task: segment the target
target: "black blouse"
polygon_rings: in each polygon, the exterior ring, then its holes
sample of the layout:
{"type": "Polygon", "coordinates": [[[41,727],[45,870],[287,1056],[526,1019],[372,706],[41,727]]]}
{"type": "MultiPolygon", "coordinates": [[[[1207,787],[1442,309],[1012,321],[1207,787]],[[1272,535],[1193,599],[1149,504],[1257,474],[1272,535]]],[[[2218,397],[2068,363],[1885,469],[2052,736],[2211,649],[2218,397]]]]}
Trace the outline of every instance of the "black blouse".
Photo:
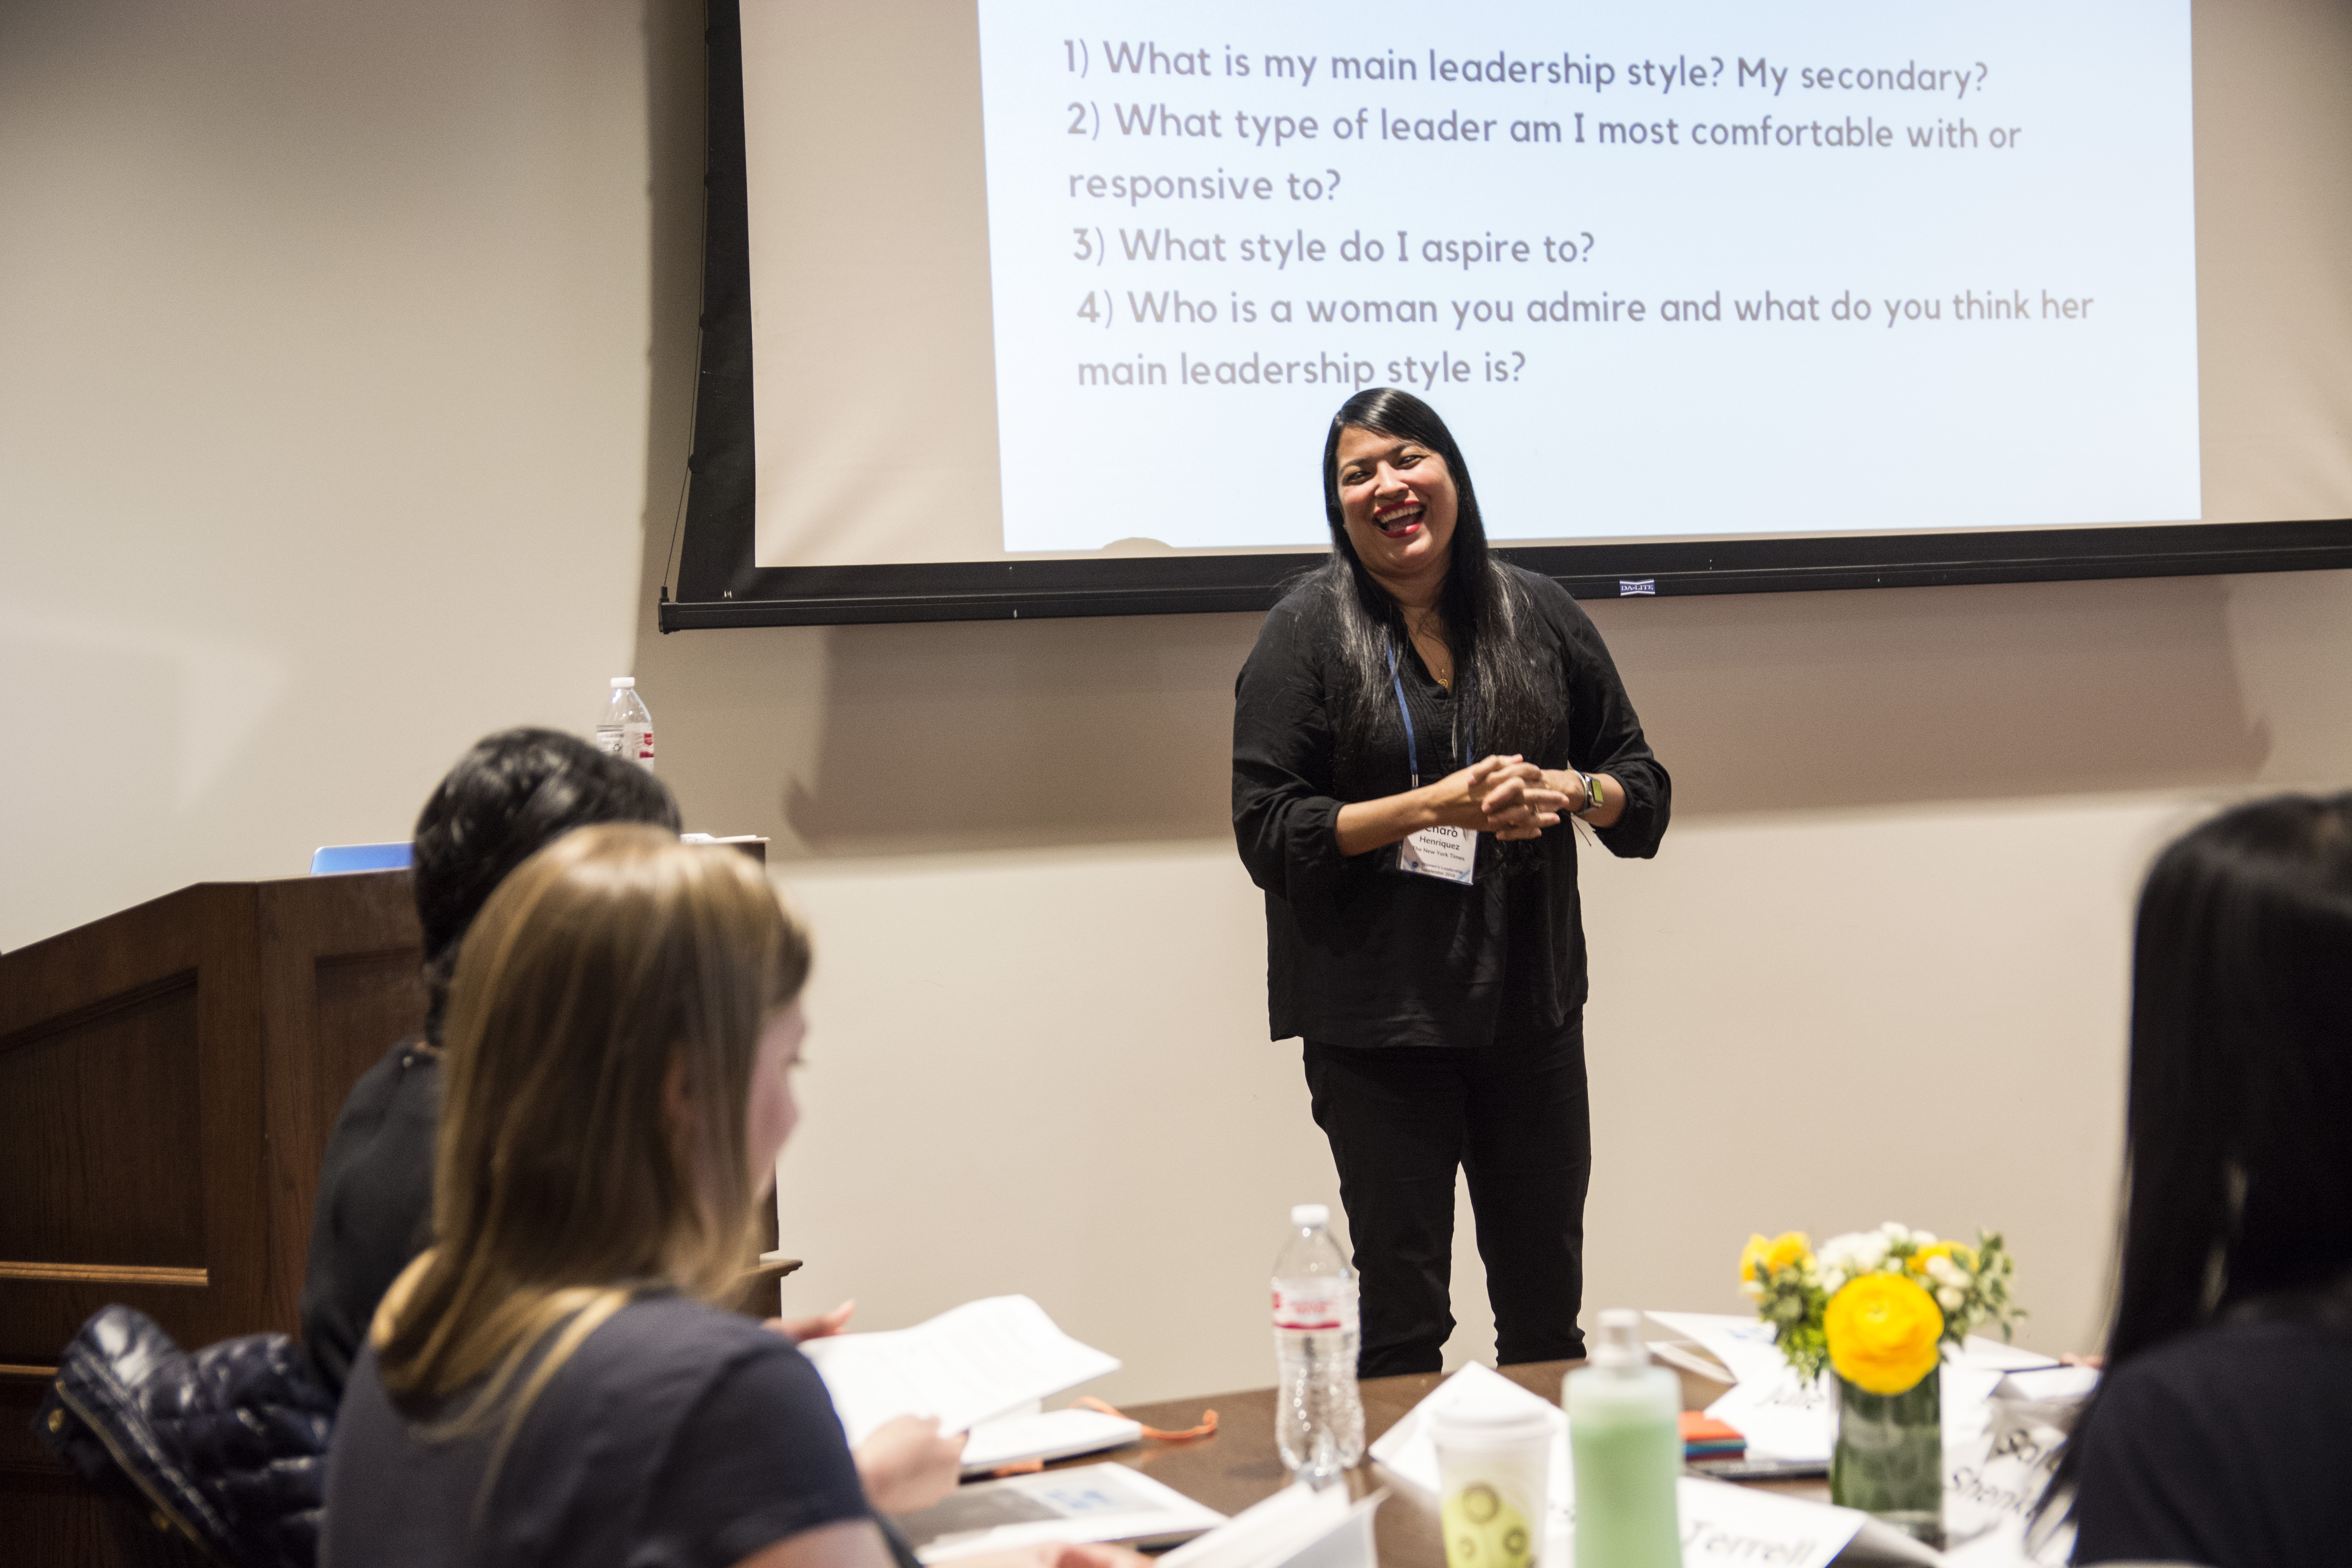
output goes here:
{"type": "MultiPolygon", "coordinates": [[[[1582,1005],[1588,990],[1573,828],[1566,822],[1540,836],[1531,864],[1506,874],[1496,843],[1482,837],[1470,887],[1397,872],[1395,846],[1348,858],[1338,849],[1336,819],[1342,804],[1395,795],[1411,787],[1404,729],[1387,702],[1388,720],[1339,761],[1333,709],[1342,675],[1333,607],[1318,583],[1295,590],[1269,613],[1236,684],[1233,812],[1240,856],[1266,902],[1270,1037],[1347,1047],[1470,1047],[1559,1032],[1582,1005]]],[[[1542,767],[1611,773],[1628,796],[1622,816],[1597,837],[1618,857],[1653,857],[1669,820],[1671,779],[1653,754],[1597,628],[1557,582],[1509,566],[1536,611],[1523,633],[1540,668],[1558,671],[1556,721],[1546,744],[1528,757],[1542,767]]],[[[1425,785],[1494,748],[1483,738],[1458,735],[1454,700],[1411,654],[1400,662],[1425,785]],[[1475,739],[1474,755],[1459,755],[1463,740],[1475,739]]]]}
{"type": "Polygon", "coordinates": [[[438,1056],[417,1036],[402,1040],[360,1079],[339,1113],[322,1161],[299,1311],[304,1354],[315,1381],[340,1398],[381,1299],[403,1269],[431,1242],[434,1168],[441,1081],[438,1056]]]}
{"type": "Polygon", "coordinates": [[[2344,1560],[2352,1553],[2352,1438],[2343,1416],[2352,1401],[2352,1339],[2338,1330],[2294,1321],[2247,1321],[2216,1325],[2168,1342],[2112,1370],[2074,1437],[2082,1451],[2074,1517],[2078,1527],[2074,1562],[2160,1561],[2236,1568],[2280,1568],[2344,1560]]]}

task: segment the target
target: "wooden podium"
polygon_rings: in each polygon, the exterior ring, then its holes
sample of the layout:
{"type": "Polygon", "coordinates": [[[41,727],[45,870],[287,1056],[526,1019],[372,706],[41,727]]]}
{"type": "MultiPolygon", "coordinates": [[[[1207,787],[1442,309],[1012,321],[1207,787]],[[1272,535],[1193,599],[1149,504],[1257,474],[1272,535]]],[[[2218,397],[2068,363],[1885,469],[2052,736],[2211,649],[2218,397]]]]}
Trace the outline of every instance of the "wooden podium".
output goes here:
{"type": "Polygon", "coordinates": [[[247,883],[198,884],[0,957],[0,1535],[13,1562],[106,1562],[95,1503],[36,1444],[27,1426],[64,1344],[89,1315],[110,1301],[137,1307],[190,1349],[257,1330],[296,1331],[315,1185],[327,1136],[351,1085],[397,1040],[422,1028],[421,941],[407,870],[247,883]]]}

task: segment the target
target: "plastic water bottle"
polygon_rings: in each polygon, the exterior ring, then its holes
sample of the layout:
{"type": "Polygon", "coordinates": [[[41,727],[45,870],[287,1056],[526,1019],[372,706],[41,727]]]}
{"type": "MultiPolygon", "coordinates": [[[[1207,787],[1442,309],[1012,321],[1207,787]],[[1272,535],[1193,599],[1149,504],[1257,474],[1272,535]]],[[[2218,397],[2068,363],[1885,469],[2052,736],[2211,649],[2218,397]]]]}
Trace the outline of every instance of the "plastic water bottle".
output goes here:
{"type": "Polygon", "coordinates": [[[611,679],[612,693],[596,728],[596,744],[604,752],[634,761],[649,772],[655,770],[655,745],[653,721],[648,708],[635,689],[635,678],[624,676],[611,679]]]}
{"type": "Polygon", "coordinates": [[[1328,1206],[1311,1203],[1290,1210],[1291,1233],[1276,1260],[1273,1282],[1273,1315],[1278,1361],[1276,1440],[1280,1457],[1297,1478],[1318,1486],[1360,1461],[1364,1447],[1364,1419],[1356,1374],[1360,1338],[1357,1282],[1328,1228],[1328,1206]]]}
{"type": "Polygon", "coordinates": [[[1676,1481],[1682,1467],[1680,1382],[1672,1372],[1653,1365],[1639,1336],[1640,1313],[1616,1309],[1601,1315],[1601,1335],[1587,1367],[1569,1373],[1564,1386],[1577,1503],[1575,1560],[1580,1568],[1679,1568],[1682,1561],[1676,1481]]]}

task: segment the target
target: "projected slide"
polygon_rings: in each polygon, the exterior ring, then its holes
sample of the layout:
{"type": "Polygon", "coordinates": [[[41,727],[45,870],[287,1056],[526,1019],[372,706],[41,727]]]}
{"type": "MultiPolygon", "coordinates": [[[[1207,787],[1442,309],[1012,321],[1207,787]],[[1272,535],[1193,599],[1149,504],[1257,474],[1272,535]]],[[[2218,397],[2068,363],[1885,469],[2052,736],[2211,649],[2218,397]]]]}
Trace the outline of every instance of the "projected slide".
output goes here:
{"type": "Polygon", "coordinates": [[[1494,537],[1524,540],[1967,528],[2191,520],[2200,515],[2189,0],[2031,0],[2031,4],[1568,4],[1468,0],[1451,5],[979,0],[1004,549],[1020,552],[1317,546],[1326,536],[1316,462],[1329,414],[1355,388],[1399,384],[1429,397],[1462,437],[1494,537]]]}

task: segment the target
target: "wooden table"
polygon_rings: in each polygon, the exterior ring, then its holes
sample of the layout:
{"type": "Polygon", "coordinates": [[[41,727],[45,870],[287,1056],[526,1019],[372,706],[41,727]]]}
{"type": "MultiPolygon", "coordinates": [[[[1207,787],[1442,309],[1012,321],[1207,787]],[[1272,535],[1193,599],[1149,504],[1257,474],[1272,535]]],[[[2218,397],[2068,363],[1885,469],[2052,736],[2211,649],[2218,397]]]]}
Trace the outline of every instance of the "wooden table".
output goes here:
{"type": "MultiPolygon", "coordinates": [[[[1182,1443],[1154,1442],[1069,1463],[1098,1462],[1105,1458],[1130,1466],[1220,1512],[1234,1514],[1272,1494],[1290,1480],[1275,1444],[1275,1389],[1262,1388],[1207,1397],[1125,1406],[1123,1413],[1150,1427],[1181,1431],[1197,1424],[1203,1408],[1219,1412],[1219,1431],[1208,1437],[1182,1443]]],[[[1361,1497],[1388,1483],[1392,1494],[1375,1517],[1379,1560],[1384,1568],[1443,1568],[1444,1555],[1435,1503],[1412,1486],[1388,1482],[1369,1460],[1346,1477],[1351,1496],[1361,1497]]],[[[1367,1380],[1360,1384],[1368,1444],[1386,1432],[1444,1379],[1441,1373],[1367,1380]]],[[[1504,1376],[1553,1403],[1559,1401],[1564,1374],[1582,1363],[1555,1361],[1499,1368],[1504,1376]]],[[[1685,1409],[1702,1408],[1723,1393],[1725,1385],[1680,1371],[1685,1409]]],[[[1773,1489],[1827,1501],[1827,1485],[1816,1482],[1766,1483],[1773,1489]]]]}

